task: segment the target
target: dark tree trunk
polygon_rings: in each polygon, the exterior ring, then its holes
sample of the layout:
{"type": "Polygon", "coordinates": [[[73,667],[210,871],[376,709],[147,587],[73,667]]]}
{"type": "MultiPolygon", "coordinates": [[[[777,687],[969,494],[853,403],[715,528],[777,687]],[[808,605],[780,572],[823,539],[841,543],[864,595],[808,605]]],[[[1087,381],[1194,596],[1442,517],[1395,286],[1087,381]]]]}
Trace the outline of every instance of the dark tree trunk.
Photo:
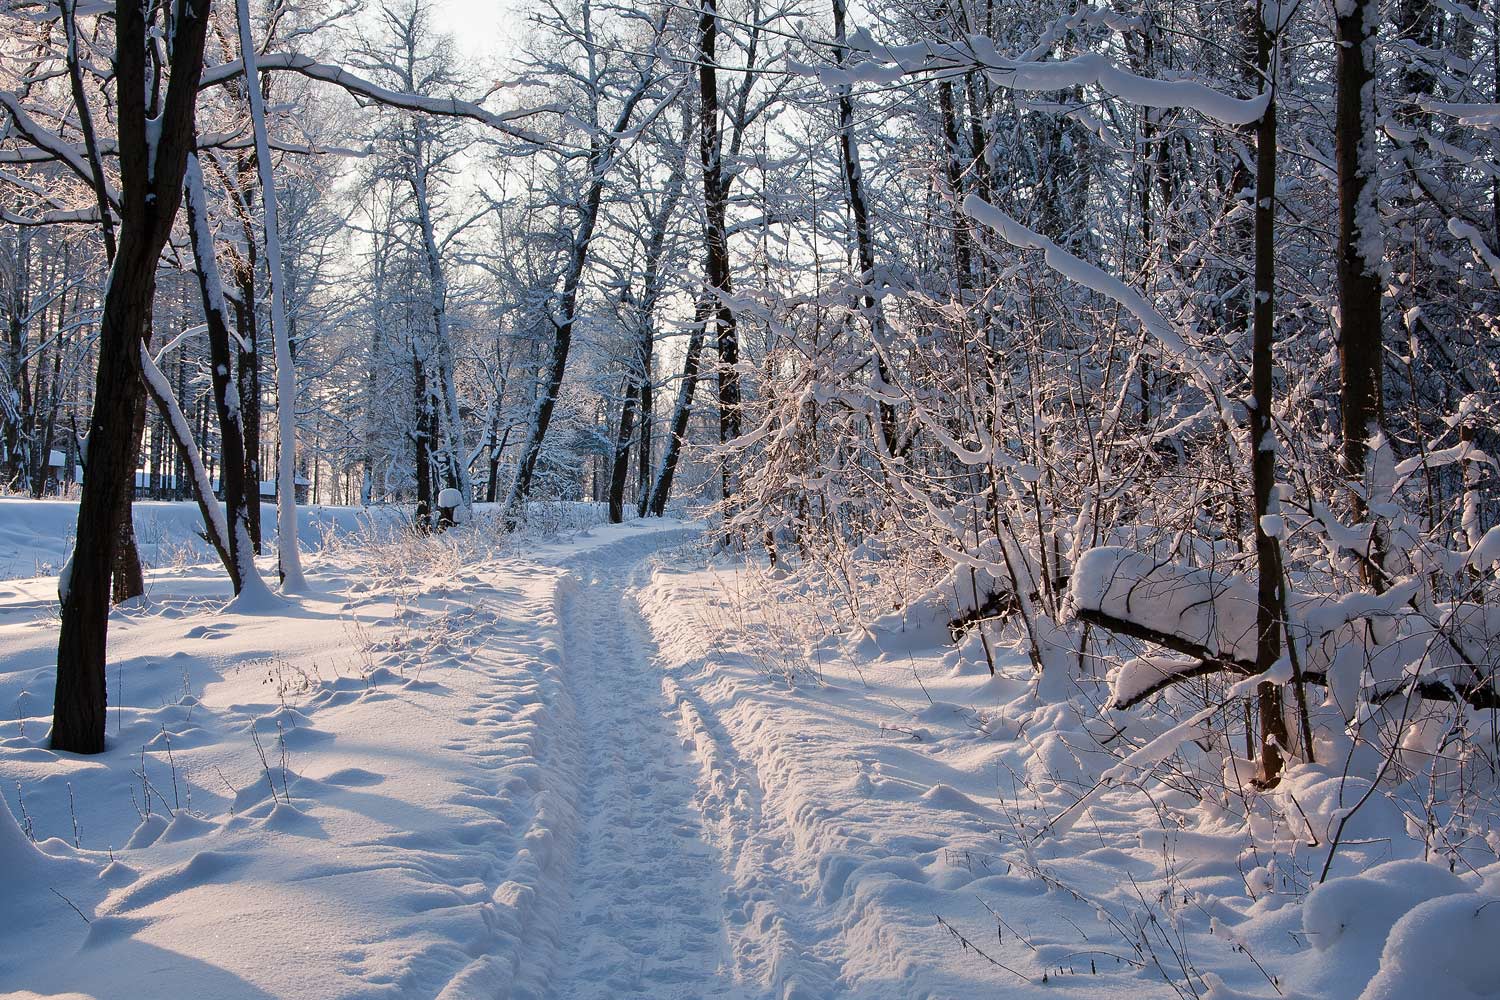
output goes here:
{"type": "Polygon", "coordinates": [[[23,483],[29,467],[32,444],[27,438],[34,413],[29,372],[26,317],[29,311],[27,290],[30,284],[29,265],[30,261],[29,244],[31,237],[29,230],[22,228],[18,234],[16,253],[17,263],[5,303],[8,335],[8,360],[7,367],[13,393],[18,405],[16,420],[6,420],[4,483],[8,485],[23,483]]]}
{"type": "Polygon", "coordinates": [[[706,324],[714,309],[711,301],[705,297],[698,302],[686,354],[682,379],[661,463],[649,500],[649,511],[652,516],[663,517],[670,494],[676,467],[684,441],[691,412],[692,400],[696,388],[706,324]]]}
{"type": "Polygon", "coordinates": [[[110,571],[117,552],[120,502],[131,486],[133,467],[132,435],[137,401],[142,401],[139,348],[147,329],[155,287],[155,267],[181,201],[184,170],[190,147],[210,0],[177,0],[172,4],[175,27],[168,56],[173,70],[162,107],[149,109],[155,146],[148,140],[147,75],[148,24],[142,4],[119,2],[115,13],[117,45],[115,65],[122,201],[120,238],[103,307],[87,475],[82,490],[74,552],[60,582],[61,621],[51,746],[65,752],[96,753],[104,749],[106,694],[106,652],[110,571]]]}
{"type": "Polygon", "coordinates": [[[221,491],[224,503],[231,578],[236,595],[241,591],[247,573],[255,573],[250,515],[251,507],[258,507],[258,485],[247,491],[243,428],[241,422],[238,391],[232,376],[233,364],[228,323],[203,190],[201,170],[195,154],[189,161],[186,174],[188,226],[196,261],[199,292],[208,331],[213,397],[220,432],[221,454],[221,491]]]}
{"type": "MultiPolygon", "coordinates": [[[[1281,656],[1282,570],[1278,536],[1267,534],[1264,518],[1275,511],[1276,452],[1272,424],[1275,318],[1275,250],[1274,246],[1277,120],[1272,61],[1274,40],[1258,10],[1251,24],[1256,38],[1256,66],[1262,78],[1262,92],[1271,96],[1256,130],[1256,165],[1254,199],[1254,282],[1252,348],[1253,407],[1249,415],[1258,581],[1256,670],[1261,673],[1269,672],[1281,656]]],[[[1260,782],[1267,786],[1280,780],[1287,737],[1281,685],[1266,680],[1257,686],[1257,704],[1260,723],[1260,782]]]]}
{"type": "Polygon", "coordinates": [[[500,459],[509,437],[511,428],[507,427],[496,443],[492,436],[489,461],[489,479],[486,489],[486,502],[491,503],[496,502],[498,491],[498,483],[500,459]]]}
{"type": "Polygon", "coordinates": [[[647,91],[644,80],[624,103],[609,133],[591,140],[589,159],[589,184],[581,204],[581,214],[572,244],[569,264],[556,312],[550,315],[554,334],[549,366],[517,465],[516,476],[505,506],[505,522],[512,526],[520,516],[530,492],[535,469],[556,403],[568,362],[579,294],[601,205],[606,172],[618,146],[618,138],[627,129],[635,108],[647,91]]]}
{"type": "MultiPolygon", "coordinates": [[[[255,281],[257,254],[253,228],[249,219],[247,194],[245,204],[241,204],[246,253],[234,271],[240,299],[234,307],[238,342],[238,386],[247,490],[251,501],[248,507],[248,526],[254,553],[258,556],[262,551],[261,508],[261,397],[255,281]]],[[[241,163],[240,176],[253,185],[253,166],[241,163]]]]}
{"type": "MultiPolygon", "coordinates": [[[[656,329],[655,312],[663,290],[664,281],[661,266],[672,216],[682,192],[686,172],[683,157],[677,157],[660,205],[650,221],[650,230],[646,241],[642,298],[635,310],[637,342],[631,377],[627,383],[611,473],[609,504],[611,521],[617,523],[623,519],[624,491],[629,472],[629,448],[633,422],[638,414],[638,513],[645,514],[651,450],[652,364],[656,329]]],[[[684,131],[690,129],[690,117],[684,112],[684,131]]]]}
{"type": "MultiPolygon", "coordinates": [[[[53,352],[47,410],[39,440],[39,453],[32,494],[39,500],[45,493],[51,468],[50,459],[61,398],[61,374],[62,346],[59,342],[54,348],[53,352]]],[[[58,469],[59,477],[63,470],[58,469]]]]}
{"type": "MultiPolygon", "coordinates": [[[[624,493],[629,471],[629,449],[634,428],[633,423],[638,400],[635,381],[639,377],[633,374],[625,386],[621,411],[616,433],[612,459],[607,501],[609,523],[621,523],[624,518],[624,493]]],[[[638,355],[636,365],[649,365],[649,357],[643,359],[638,355]]]]}
{"type": "Polygon", "coordinates": [[[637,456],[637,511],[639,516],[645,515],[649,501],[652,468],[654,387],[648,361],[648,376],[641,382],[639,394],[640,427],[638,435],[637,456]]]}
{"type": "MultiPolygon", "coordinates": [[[[952,82],[945,79],[938,85],[939,107],[943,126],[945,154],[945,173],[951,197],[955,206],[963,200],[962,157],[952,82]]],[[[967,215],[954,209],[950,220],[953,230],[956,275],[955,285],[959,295],[972,284],[973,277],[971,240],[967,215]]]]}
{"type": "Polygon", "coordinates": [[[508,521],[517,518],[529,495],[536,466],[564,376],[570,351],[578,294],[602,198],[603,143],[597,139],[589,161],[595,172],[583,206],[583,214],[574,241],[571,260],[559,305],[560,315],[552,315],[554,334],[549,366],[520,458],[506,513],[508,521]]]}
{"type": "Polygon", "coordinates": [[[66,55],[71,91],[83,138],[94,191],[107,262],[112,265],[116,252],[114,225],[104,171],[93,125],[91,112],[86,96],[78,55],[76,13],[77,0],[63,0],[61,7],[62,22],[67,43],[66,55]]]}
{"type": "MultiPolygon", "coordinates": [[[[1378,430],[1382,416],[1382,402],[1381,239],[1373,174],[1375,133],[1373,97],[1373,48],[1380,10],[1373,0],[1352,0],[1339,6],[1336,21],[1336,157],[1339,217],[1338,238],[1339,356],[1344,473],[1352,480],[1363,479],[1369,437],[1378,430]]],[[[1354,507],[1358,519],[1365,518],[1365,504],[1356,491],[1354,507]]]]}
{"type": "MultiPolygon", "coordinates": [[[[838,88],[838,117],[843,170],[849,209],[854,225],[857,254],[861,275],[860,305],[870,326],[877,374],[883,389],[891,381],[882,347],[886,345],[885,318],[881,304],[873,289],[875,262],[868,206],[854,128],[852,89],[847,83],[838,88]]],[[[903,450],[897,438],[895,409],[882,399],[877,405],[879,428],[887,449],[894,454],[903,450]]],[[[833,51],[836,65],[843,66],[847,58],[845,0],[833,0],[833,17],[836,41],[833,51]]]]}
{"type": "Polygon", "coordinates": [[[413,524],[418,533],[426,534],[432,527],[433,498],[432,485],[431,450],[434,439],[433,428],[432,398],[428,389],[425,367],[422,360],[414,355],[412,359],[414,384],[413,399],[416,410],[416,425],[414,439],[416,502],[413,524]]]}
{"type": "MultiPolygon", "coordinates": [[[[719,356],[718,388],[720,444],[739,438],[741,431],[741,403],[738,370],[738,339],[735,313],[729,304],[733,289],[728,248],[727,211],[729,188],[723,169],[716,53],[718,20],[715,0],[701,0],[699,27],[700,156],[702,165],[706,222],[704,233],[708,282],[714,301],[717,352],[719,356]]],[[[730,460],[726,453],[722,470],[722,492],[727,520],[735,491],[730,460]]]]}
{"type": "MultiPolygon", "coordinates": [[[[113,518],[114,531],[118,540],[112,563],[112,603],[119,604],[144,594],[143,570],[133,524],[133,504],[136,486],[136,474],[145,427],[147,408],[144,388],[138,376],[128,388],[132,395],[128,463],[128,475],[122,484],[113,518]]],[[[149,339],[151,324],[151,302],[148,301],[139,336],[142,340],[149,339]]],[[[91,430],[89,455],[92,462],[94,437],[91,430]]]]}

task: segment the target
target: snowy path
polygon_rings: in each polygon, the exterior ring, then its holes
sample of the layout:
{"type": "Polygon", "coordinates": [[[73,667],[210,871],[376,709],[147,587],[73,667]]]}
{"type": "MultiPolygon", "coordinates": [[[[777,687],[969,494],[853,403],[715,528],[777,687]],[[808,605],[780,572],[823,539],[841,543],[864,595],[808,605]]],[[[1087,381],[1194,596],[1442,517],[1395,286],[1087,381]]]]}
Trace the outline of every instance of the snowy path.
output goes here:
{"type": "MultiPolygon", "coordinates": [[[[201,996],[235,1000],[599,1000],[939,1000],[998,995],[1018,1000],[1180,997],[1133,927],[1172,926],[1158,899],[1134,895],[1159,877],[1164,841],[1138,837],[1154,820],[1105,800],[1075,832],[1018,853],[1016,814],[1041,808],[1016,782],[1037,752],[1006,717],[966,708],[1010,699],[1021,684],[930,657],[847,662],[832,646],[813,660],[741,597],[733,577],[704,567],[690,524],[658,522],[597,528],[562,542],[508,550],[466,550],[437,539],[310,560],[311,593],[270,615],[224,610],[219,573],[161,575],[149,601],[114,618],[109,749],[98,758],[73,758],[47,750],[45,707],[56,654],[50,578],[0,583],[0,709],[0,795],[0,996],[145,1000],[201,996]]],[[[1233,836],[1198,835],[1180,863],[1184,921],[1237,916],[1198,900],[1239,892],[1238,853],[1233,836]]],[[[1247,998],[1274,993],[1259,967],[1202,927],[1191,937],[1192,961],[1210,961],[1247,998]]],[[[1292,908],[1267,912],[1255,951],[1272,956],[1299,926],[1292,908]]]]}
{"type": "Polygon", "coordinates": [[[562,1000],[638,996],[666,999],[742,996],[729,985],[721,920],[722,878],[716,850],[704,841],[702,820],[694,800],[693,771],[667,717],[671,707],[662,696],[655,647],[625,586],[642,557],[628,546],[619,556],[587,560],[561,586],[559,605],[564,671],[572,696],[580,740],[579,831],[567,915],[559,941],[559,965],[547,995],[562,1000]]]}

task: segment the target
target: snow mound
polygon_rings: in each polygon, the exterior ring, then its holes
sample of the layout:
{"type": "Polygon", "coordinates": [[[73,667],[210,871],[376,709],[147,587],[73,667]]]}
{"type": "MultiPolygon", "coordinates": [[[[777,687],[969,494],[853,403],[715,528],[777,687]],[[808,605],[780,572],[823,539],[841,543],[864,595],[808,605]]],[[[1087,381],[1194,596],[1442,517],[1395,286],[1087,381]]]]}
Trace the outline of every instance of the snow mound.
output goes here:
{"type": "Polygon", "coordinates": [[[1464,882],[1445,868],[1417,860],[1400,860],[1372,867],[1360,875],[1334,879],[1313,888],[1302,909],[1303,931],[1314,948],[1321,952],[1333,952],[1335,961],[1351,952],[1376,949],[1399,919],[1419,905],[1432,899],[1466,891],[1464,882]]]}
{"type": "Polygon", "coordinates": [[[1405,1000],[1416,997],[1441,997],[1445,1000],[1486,1000],[1500,996],[1500,920],[1500,898],[1465,892],[1430,899],[1411,908],[1393,925],[1381,955],[1379,971],[1360,995],[1360,1000],[1405,1000]]]}

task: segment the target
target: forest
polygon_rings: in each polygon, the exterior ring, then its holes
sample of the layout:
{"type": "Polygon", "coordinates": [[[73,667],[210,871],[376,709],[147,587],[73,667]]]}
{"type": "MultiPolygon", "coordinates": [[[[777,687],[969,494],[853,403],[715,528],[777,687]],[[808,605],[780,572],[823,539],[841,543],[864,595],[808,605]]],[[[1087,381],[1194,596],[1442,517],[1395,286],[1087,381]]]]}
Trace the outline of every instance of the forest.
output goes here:
{"type": "Polygon", "coordinates": [[[1500,995],[1500,619],[1500,3],[1489,0],[541,0],[515,9],[451,0],[0,0],[0,715],[0,861],[19,872],[0,904],[0,990],[31,996],[853,997],[1078,996],[1415,998],[1500,995]],[[299,905],[330,931],[308,983],[265,957],[292,947],[299,905]],[[290,837],[322,844],[284,873],[290,837]],[[370,870],[371,885],[292,892],[370,870]],[[221,913],[210,886],[246,894],[221,913]]]}

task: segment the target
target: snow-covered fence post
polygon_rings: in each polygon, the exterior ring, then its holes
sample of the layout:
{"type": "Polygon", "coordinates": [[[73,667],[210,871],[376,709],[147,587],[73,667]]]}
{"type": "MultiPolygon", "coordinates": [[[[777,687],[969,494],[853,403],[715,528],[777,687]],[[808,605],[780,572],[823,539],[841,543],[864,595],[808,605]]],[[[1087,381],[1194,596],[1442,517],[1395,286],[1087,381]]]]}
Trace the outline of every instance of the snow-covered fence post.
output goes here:
{"type": "Polygon", "coordinates": [[[438,512],[438,530],[445,530],[457,524],[457,510],[464,505],[464,495],[461,490],[454,487],[446,487],[440,490],[437,500],[438,512]]]}

